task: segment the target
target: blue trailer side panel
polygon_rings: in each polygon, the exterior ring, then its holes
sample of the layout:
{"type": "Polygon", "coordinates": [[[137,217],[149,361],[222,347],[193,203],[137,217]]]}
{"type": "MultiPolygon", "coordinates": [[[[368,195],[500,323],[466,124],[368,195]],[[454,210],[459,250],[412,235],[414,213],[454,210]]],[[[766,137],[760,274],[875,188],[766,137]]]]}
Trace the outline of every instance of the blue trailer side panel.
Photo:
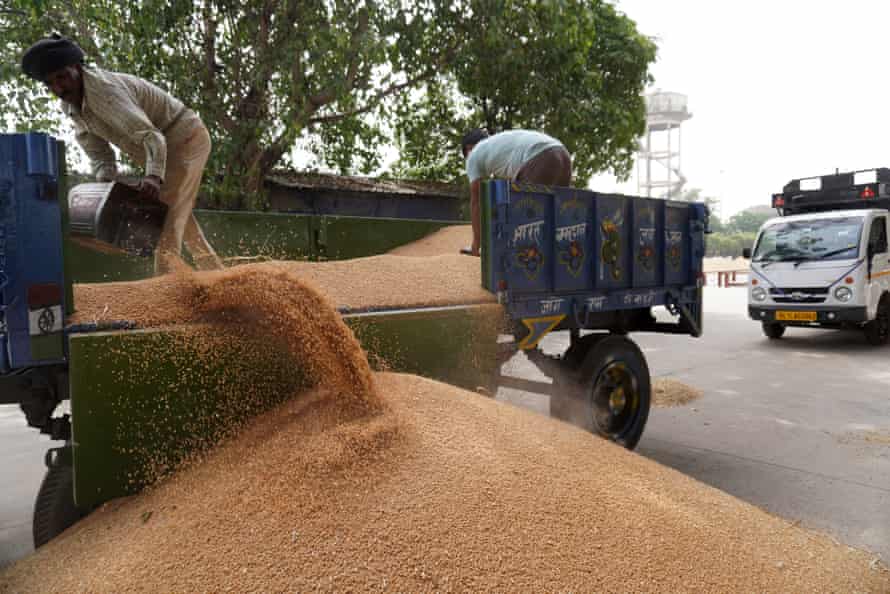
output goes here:
{"type": "Polygon", "coordinates": [[[592,261],[594,253],[592,228],[593,208],[592,193],[581,190],[556,189],[554,200],[555,232],[554,239],[554,251],[556,258],[554,273],[554,291],[583,291],[592,284],[592,261]]]}
{"type": "Polygon", "coordinates": [[[534,349],[543,335],[555,329],[604,329],[612,331],[640,330],[701,335],[701,274],[707,216],[704,205],[675,202],[565,188],[522,185],[502,180],[491,180],[484,183],[482,255],[483,286],[496,293],[515,324],[520,349],[534,349]],[[682,319],[676,323],[660,322],[648,312],[654,306],[666,306],[673,315],[682,319]]]}
{"type": "Polygon", "coordinates": [[[515,186],[506,207],[505,230],[507,234],[507,250],[504,256],[505,275],[508,286],[518,291],[549,291],[554,287],[552,282],[555,254],[552,238],[554,232],[553,195],[543,188],[515,186]]]}
{"type": "Polygon", "coordinates": [[[633,272],[632,284],[634,288],[659,286],[662,282],[663,272],[663,261],[656,256],[661,252],[659,244],[661,222],[662,217],[660,212],[664,207],[664,201],[642,198],[632,198],[633,222],[631,227],[633,238],[632,268],[633,272]]]}
{"type": "Polygon", "coordinates": [[[690,269],[691,245],[689,240],[690,230],[690,205],[682,202],[665,202],[665,224],[663,261],[665,269],[665,284],[674,285],[686,283],[689,278],[690,269]]]}
{"type": "Polygon", "coordinates": [[[44,134],[0,134],[0,310],[2,317],[0,328],[0,367],[4,370],[64,362],[63,334],[65,303],[62,239],[62,215],[58,198],[59,170],[59,146],[56,140],[44,134]]]}

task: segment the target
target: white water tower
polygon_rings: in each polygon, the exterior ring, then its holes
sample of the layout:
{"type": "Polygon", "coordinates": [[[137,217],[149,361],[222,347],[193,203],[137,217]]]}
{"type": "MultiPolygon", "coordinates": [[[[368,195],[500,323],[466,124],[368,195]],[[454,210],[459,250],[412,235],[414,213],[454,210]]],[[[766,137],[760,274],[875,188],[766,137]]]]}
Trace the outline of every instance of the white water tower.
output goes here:
{"type": "Polygon", "coordinates": [[[679,196],[687,180],[681,171],[681,149],[682,143],[681,124],[693,116],[688,110],[688,100],[686,95],[657,90],[646,96],[647,112],[647,123],[645,135],[641,140],[638,153],[637,166],[638,193],[647,197],[674,198],[679,196]]]}

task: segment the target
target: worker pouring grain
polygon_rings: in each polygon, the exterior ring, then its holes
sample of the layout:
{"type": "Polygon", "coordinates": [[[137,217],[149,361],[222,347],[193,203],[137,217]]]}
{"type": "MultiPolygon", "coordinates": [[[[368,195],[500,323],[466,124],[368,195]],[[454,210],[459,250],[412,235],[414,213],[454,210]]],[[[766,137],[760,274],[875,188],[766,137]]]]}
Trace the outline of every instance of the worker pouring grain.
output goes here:
{"type": "Polygon", "coordinates": [[[527,183],[560,186],[569,186],[572,174],[571,156],[561,142],[543,133],[525,130],[509,130],[489,137],[488,132],[480,127],[466,132],[461,143],[461,150],[467,164],[467,173],[470,183],[471,215],[473,234],[472,247],[461,252],[478,256],[480,251],[481,231],[481,212],[480,203],[481,181],[493,177],[527,183]]]}
{"type": "Polygon", "coordinates": [[[184,241],[199,269],[221,268],[221,263],[204,236],[192,214],[204,169],[210,153],[211,143],[207,129],[197,114],[171,95],[152,83],[131,75],[107,71],[86,65],[84,52],[75,42],[57,35],[37,41],[23,55],[21,67],[26,75],[44,84],[62,103],[63,112],[73,120],[77,140],[89,158],[96,178],[101,182],[115,181],[118,176],[116,158],[112,144],[145,169],[139,188],[140,197],[147,200],[160,200],[168,206],[167,216],[155,252],[155,267],[158,272],[168,272],[180,255],[184,241]]]}

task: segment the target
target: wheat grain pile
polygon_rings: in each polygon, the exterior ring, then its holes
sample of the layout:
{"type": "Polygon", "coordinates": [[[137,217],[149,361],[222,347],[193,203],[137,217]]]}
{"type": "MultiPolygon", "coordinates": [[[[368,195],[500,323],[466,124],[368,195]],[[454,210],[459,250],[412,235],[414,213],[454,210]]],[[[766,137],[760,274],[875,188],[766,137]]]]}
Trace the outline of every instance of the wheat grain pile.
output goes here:
{"type": "Polygon", "coordinates": [[[415,257],[426,257],[442,255],[451,255],[460,253],[461,249],[470,247],[472,243],[472,225],[455,225],[443,228],[414,242],[395,248],[388,254],[415,257]]]}
{"type": "Polygon", "coordinates": [[[890,576],[865,555],[802,529],[678,473],[569,426],[439,383],[407,375],[379,374],[376,381],[387,411],[342,421],[333,400],[321,390],[303,394],[251,423],[239,436],[216,449],[208,457],[142,495],[107,505],[30,557],[15,564],[0,577],[0,590],[11,592],[144,591],[539,591],[887,592],[890,576]]]}
{"type": "MultiPolygon", "coordinates": [[[[233,274],[289,274],[299,278],[302,284],[313,288],[342,310],[358,311],[375,308],[400,308],[495,302],[494,296],[479,285],[479,259],[456,254],[423,258],[387,255],[348,260],[313,263],[309,262],[274,262],[244,265],[226,271],[202,273],[198,276],[207,282],[233,274]]],[[[118,320],[134,321],[145,328],[190,320],[194,313],[187,296],[191,289],[194,275],[182,273],[138,281],[75,285],[75,302],[77,311],[71,320],[75,323],[118,320]]]]}

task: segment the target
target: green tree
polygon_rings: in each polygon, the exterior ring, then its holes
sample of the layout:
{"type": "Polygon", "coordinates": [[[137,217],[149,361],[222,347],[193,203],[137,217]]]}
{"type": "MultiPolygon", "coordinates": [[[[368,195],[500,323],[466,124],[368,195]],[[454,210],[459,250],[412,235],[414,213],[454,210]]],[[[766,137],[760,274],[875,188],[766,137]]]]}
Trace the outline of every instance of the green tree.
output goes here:
{"type": "Polygon", "coordinates": [[[377,146],[387,140],[379,124],[385,120],[386,100],[435,76],[453,59],[463,17],[460,4],[438,0],[403,3],[397,0],[357,2],[326,2],[322,0],[202,0],[150,0],[117,2],[109,0],[10,0],[0,20],[5,36],[0,49],[0,79],[14,100],[0,105],[0,118],[13,114],[20,127],[46,127],[54,106],[40,86],[25,80],[17,68],[22,50],[36,39],[54,30],[76,39],[96,65],[145,77],[162,85],[202,114],[215,143],[210,169],[219,182],[215,191],[226,205],[240,206],[259,193],[265,176],[301,138],[321,156],[321,161],[342,171],[375,169],[381,165],[377,146]]]}
{"type": "Polygon", "coordinates": [[[514,128],[540,129],[560,139],[572,154],[576,178],[584,182],[594,173],[609,170],[624,178],[631,170],[638,139],[645,129],[644,87],[650,82],[649,65],[655,60],[655,44],[638,32],[634,22],[603,0],[573,0],[530,2],[522,0],[470,0],[473,30],[447,74],[428,83],[420,97],[405,96],[399,107],[397,129],[402,158],[400,166],[405,173],[447,179],[461,173],[460,136],[469,127],[483,126],[493,133],[514,128]]]}
{"type": "Polygon", "coordinates": [[[732,232],[751,233],[756,233],[764,222],[772,217],[776,216],[774,211],[768,207],[757,206],[749,208],[734,215],[730,218],[727,224],[727,229],[732,232]]]}

